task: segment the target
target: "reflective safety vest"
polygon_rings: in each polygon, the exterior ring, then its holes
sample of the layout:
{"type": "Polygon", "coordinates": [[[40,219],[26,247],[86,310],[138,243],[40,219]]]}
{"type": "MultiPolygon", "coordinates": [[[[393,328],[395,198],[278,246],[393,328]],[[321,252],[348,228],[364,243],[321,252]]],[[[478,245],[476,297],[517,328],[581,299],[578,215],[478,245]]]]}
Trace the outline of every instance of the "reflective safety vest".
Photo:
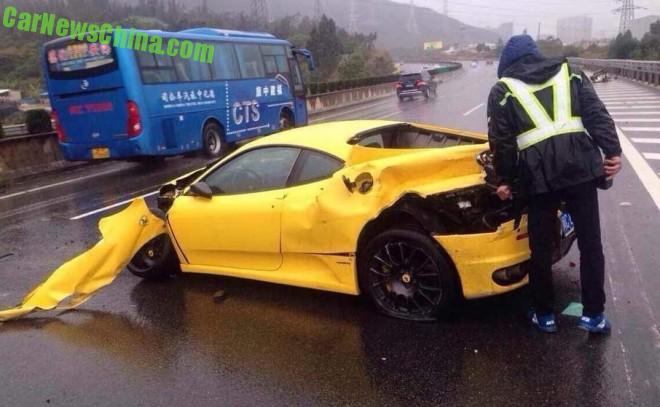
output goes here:
{"type": "Polygon", "coordinates": [[[570,133],[587,132],[580,117],[572,117],[571,80],[574,76],[581,80],[580,76],[576,74],[570,75],[568,64],[564,63],[559,72],[552,78],[541,85],[527,84],[517,79],[505,77],[500,80],[505,84],[509,91],[500,103],[503,107],[510,96],[515,97],[526,112],[533,124],[534,128],[521,134],[517,135],[517,143],[520,151],[552,137],[570,133]],[[554,121],[534,93],[551,86],[553,91],[554,121]]]}

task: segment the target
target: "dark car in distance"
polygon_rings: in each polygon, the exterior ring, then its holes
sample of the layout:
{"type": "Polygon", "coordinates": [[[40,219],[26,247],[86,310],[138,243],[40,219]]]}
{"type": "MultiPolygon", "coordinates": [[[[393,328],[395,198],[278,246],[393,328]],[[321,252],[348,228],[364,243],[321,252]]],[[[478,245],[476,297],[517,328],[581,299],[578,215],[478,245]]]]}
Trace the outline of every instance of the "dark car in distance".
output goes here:
{"type": "Polygon", "coordinates": [[[414,99],[415,96],[422,96],[427,100],[431,97],[436,95],[437,84],[430,73],[426,71],[415,73],[405,73],[400,76],[399,81],[396,86],[397,96],[402,103],[407,98],[414,99]]]}

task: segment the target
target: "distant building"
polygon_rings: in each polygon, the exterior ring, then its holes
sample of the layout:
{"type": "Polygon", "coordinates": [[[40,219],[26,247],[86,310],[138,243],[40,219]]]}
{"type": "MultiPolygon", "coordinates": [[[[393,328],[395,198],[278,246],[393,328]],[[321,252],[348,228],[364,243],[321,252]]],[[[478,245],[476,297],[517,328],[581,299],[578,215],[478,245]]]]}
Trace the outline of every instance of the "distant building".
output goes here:
{"type": "Polygon", "coordinates": [[[423,46],[424,48],[424,50],[439,50],[443,49],[443,41],[435,41],[431,42],[425,42],[423,46]]]}
{"type": "Polygon", "coordinates": [[[593,18],[586,16],[576,16],[557,20],[557,37],[565,44],[573,44],[592,39],[593,18]]]}
{"type": "Polygon", "coordinates": [[[645,34],[650,31],[651,24],[656,22],[656,21],[660,20],[660,16],[655,15],[648,16],[639,18],[632,21],[630,30],[633,36],[638,39],[642,39],[645,34]]]}
{"type": "Polygon", "coordinates": [[[494,30],[499,36],[502,40],[504,42],[506,42],[513,34],[514,26],[513,22],[507,22],[509,23],[504,23],[494,30]]]}

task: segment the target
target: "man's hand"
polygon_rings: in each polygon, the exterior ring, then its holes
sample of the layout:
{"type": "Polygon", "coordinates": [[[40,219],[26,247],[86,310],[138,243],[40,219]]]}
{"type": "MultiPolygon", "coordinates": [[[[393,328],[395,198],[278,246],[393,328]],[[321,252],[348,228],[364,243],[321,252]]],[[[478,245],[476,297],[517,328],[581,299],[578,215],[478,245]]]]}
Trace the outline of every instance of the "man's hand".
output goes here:
{"type": "Polygon", "coordinates": [[[617,175],[621,170],[622,165],[621,163],[622,161],[620,156],[616,156],[612,157],[604,159],[604,169],[606,176],[610,179],[617,175]]]}
{"type": "Polygon", "coordinates": [[[501,200],[504,201],[513,199],[511,188],[510,186],[506,185],[500,185],[497,189],[496,193],[501,200]]]}

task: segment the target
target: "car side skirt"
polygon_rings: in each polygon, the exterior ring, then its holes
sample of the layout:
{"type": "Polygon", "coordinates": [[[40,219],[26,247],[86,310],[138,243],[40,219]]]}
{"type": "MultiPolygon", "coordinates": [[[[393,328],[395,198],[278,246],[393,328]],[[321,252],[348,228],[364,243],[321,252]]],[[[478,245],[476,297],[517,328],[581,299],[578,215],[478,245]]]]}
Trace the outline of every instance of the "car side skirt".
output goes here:
{"type": "Polygon", "coordinates": [[[282,267],[276,271],[251,270],[210,266],[182,264],[181,268],[184,273],[198,273],[234,277],[327,291],[355,295],[359,294],[357,278],[355,271],[355,254],[320,254],[288,253],[284,255],[282,267]]]}

